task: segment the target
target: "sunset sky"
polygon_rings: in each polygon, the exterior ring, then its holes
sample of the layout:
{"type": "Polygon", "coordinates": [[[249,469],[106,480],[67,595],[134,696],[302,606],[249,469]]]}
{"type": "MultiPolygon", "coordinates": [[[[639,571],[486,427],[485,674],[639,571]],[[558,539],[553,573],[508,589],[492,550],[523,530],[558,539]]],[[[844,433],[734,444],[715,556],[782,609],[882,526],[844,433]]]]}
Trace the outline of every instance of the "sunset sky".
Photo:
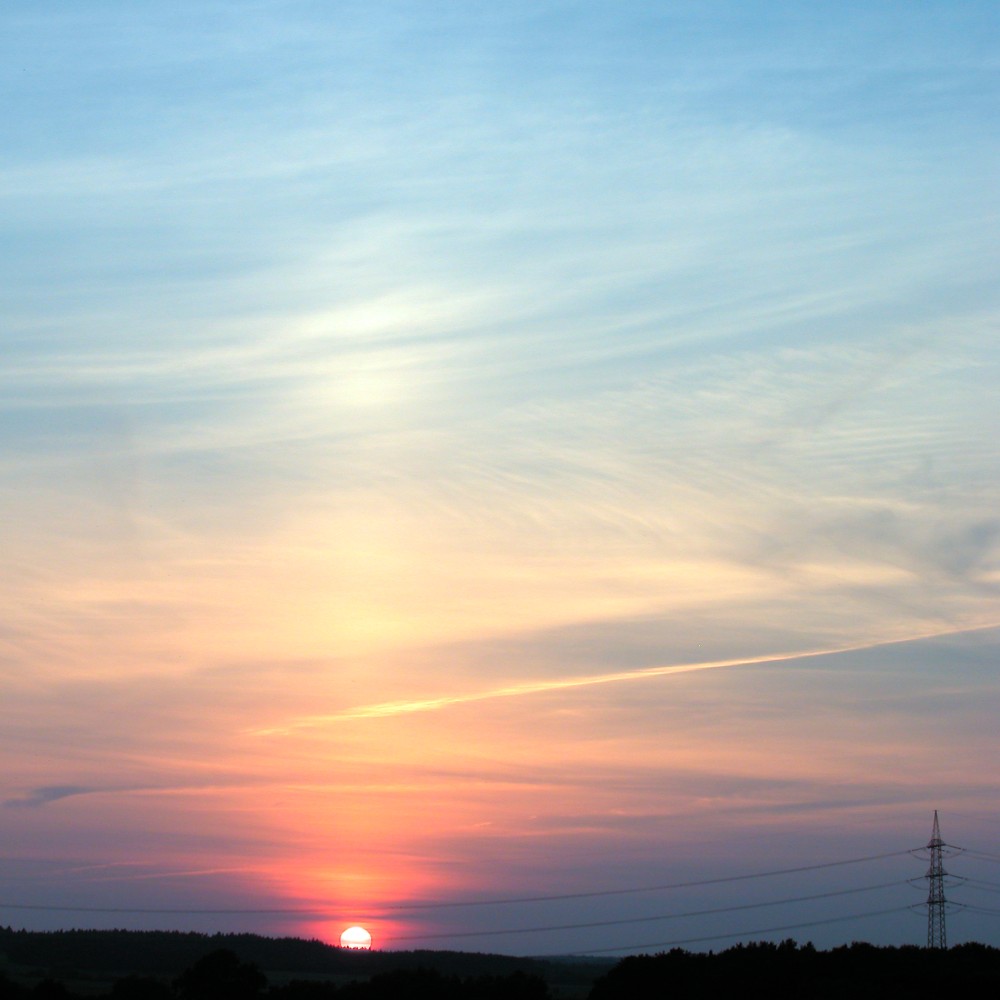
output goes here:
{"type": "Polygon", "coordinates": [[[0,924],[18,927],[156,927],[338,937],[361,922],[382,948],[445,947],[524,954],[625,949],[696,939],[718,949],[746,932],[809,924],[756,937],[922,944],[925,859],[904,853],[927,842],[936,808],[946,841],[969,848],[948,867],[979,882],[954,890],[948,937],[1000,945],[1000,373],[998,5],[990,0],[864,1],[439,0],[10,0],[0,12],[0,289],[0,924]],[[649,889],[843,861],[852,864],[681,889],[649,889]]]}

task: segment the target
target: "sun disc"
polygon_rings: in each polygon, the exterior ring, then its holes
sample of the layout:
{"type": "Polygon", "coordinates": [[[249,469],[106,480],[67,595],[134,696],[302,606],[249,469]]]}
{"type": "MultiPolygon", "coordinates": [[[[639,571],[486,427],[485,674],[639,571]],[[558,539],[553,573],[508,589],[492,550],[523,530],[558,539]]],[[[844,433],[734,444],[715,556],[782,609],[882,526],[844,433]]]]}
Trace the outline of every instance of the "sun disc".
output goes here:
{"type": "Polygon", "coordinates": [[[370,933],[362,927],[358,926],[352,926],[343,931],[341,935],[340,942],[341,947],[350,949],[361,950],[366,950],[371,948],[372,939],[370,933]]]}

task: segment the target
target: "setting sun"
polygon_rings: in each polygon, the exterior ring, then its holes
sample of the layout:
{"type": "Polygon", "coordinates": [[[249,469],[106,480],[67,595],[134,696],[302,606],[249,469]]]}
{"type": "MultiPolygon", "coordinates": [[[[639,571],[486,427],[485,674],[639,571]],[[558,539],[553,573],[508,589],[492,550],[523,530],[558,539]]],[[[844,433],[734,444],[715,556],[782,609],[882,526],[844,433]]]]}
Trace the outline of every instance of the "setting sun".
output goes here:
{"type": "Polygon", "coordinates": [[[341,935],[340,942],[341,947],[356,950],[366,950],[371,948],[372,941],[371,934],[361,926],[352,926],[343,931],[341,935]]]}

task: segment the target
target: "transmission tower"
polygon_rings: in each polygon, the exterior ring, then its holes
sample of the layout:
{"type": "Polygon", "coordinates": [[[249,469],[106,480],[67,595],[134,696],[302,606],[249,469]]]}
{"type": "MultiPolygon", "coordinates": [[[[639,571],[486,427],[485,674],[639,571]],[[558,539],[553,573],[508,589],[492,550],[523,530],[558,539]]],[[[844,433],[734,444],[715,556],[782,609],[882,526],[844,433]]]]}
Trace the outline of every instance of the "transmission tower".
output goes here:
{"type": "Polygon", "coordinates": [[[941,837],[937,810],[935,810],[931,838],[927,846],[930,857],[930,862],[927,874],[928,888],[927,908],[928,914],[927,948],[947,948],[945,882],[946,874],[943,861],[945,845],[941,837]]]}

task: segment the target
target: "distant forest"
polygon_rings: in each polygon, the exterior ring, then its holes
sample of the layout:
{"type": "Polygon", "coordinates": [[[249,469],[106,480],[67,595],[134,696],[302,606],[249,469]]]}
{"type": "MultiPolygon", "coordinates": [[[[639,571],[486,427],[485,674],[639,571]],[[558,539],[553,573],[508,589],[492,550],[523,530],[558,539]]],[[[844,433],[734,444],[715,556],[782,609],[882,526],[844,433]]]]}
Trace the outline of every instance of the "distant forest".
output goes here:
{"type": "Polygon", "coordinates": [[[823,952],[792,941],[739,945],[717,953],[694,953],[680,950],[615,960],[577,958],[539,959],[459,952],[360,952],[293,938],[275,939],[251,935],[210,935],[174,932],[93,931],[31,932],[0,928],[0,1000],[72,1000],[76,998],[120,1000],[555,1000],[572,997],[591,1000],[681,1000],[763,991],[773,1000],[865,1000],[892,996],[893,1000],[920,1000],[942,996],[1000,997],[1000,949],[969,943],[946,950],[877,947],[860,942],[823,952]]]}

